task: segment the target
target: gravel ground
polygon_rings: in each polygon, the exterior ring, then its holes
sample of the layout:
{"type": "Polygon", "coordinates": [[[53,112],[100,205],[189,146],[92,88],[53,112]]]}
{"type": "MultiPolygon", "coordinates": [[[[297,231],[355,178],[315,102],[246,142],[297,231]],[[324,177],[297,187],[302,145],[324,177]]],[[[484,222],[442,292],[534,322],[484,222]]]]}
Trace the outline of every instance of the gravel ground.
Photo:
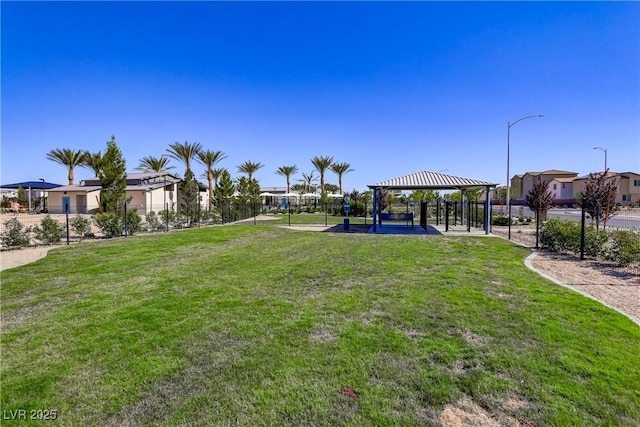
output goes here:
{"type": "MultiPolygon", "coordinates": [[[[557,280],[566,286],[589,296],[631,317],[636,323],[640,324],[640,275],[632,269],[623,268],[610,263],[593,260],[580,260],[577,256],[554,253],[539,249],[531,260],[531,265],[537,270],[557,280]]],[[[512,228],[512,241],[528,247],[535,247],[535,228],[512,228]]],[[[493,233],[506,238],[507,234],[506,228],[494,227],[493,233]]]]}

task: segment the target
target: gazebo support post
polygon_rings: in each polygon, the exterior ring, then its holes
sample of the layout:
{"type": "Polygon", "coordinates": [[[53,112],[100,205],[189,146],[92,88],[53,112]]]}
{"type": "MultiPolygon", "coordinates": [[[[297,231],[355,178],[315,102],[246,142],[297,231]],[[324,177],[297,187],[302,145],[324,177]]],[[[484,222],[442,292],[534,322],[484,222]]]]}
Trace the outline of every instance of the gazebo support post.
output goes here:
{"type": "Polygon", "coordinates": [[[491,199],[490,194],[491,188],[488,186],[486,186],[485,191],[486,196],[485,198],[484,221],[485,234],[488,235],[490,232],[490,221],[491,199]]]}
{"type": "Polygon", "coordinates": [[[378,205],[377,207],[378,192],[378,188],[374,186],[373,191],[373,208],[372,212],[373,228],[373,233],[377,233],[377,211],[378,205]]]}

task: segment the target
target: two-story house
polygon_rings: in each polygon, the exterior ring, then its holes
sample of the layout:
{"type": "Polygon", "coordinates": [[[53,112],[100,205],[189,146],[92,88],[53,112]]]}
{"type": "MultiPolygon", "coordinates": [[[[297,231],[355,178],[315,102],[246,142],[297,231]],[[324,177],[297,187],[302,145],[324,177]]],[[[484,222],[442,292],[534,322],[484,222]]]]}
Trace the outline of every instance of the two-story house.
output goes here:
{"type": "Polygon", "coordinates": [[[542,172],[526,172],[525,174],[515,175],[511,180],[511,188],[510,192],[511,198],[513,204],[524,204],[527,196],[537,183],[543,181],[549,184],[556,203],[567,204],[571,204],[575,202],[574,194],[571,183],[578,174],[574,172],[558,170],[547,170],[542,172]]]}
{"type": "MultiPolygon", "coordinates": [[[[640,206],[640,173],[634,172],[607,172],[607,180],[615,182],[617,187],[616,197],[614,203],[626,206],[640,206]]],[[[578,198],[580,194],[586,192],[586,183],[589,176],[585,175],[574,180],[573,187],[574,197],[578,198]]]]}

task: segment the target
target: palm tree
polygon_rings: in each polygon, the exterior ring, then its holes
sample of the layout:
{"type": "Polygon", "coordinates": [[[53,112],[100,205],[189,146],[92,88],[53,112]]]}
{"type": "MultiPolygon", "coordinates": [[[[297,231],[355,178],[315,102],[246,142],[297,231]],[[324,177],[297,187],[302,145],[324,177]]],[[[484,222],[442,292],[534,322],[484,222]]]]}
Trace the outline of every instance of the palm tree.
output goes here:
{"type": "Polygon", "coordinates": [[[221,151],[200,150],[197,154],[197,161],[201,163],[205,167],[205,171],[206,177],[208,181],[209,203],[209,211],[213,210],[213,190],[214,192],[213,183],[214,178],[213,175],[213,167],[222,160],[228,157],[221,151]]]}
{"type": "Polygon", "coordinates": [[[331,170],[338,175],[339,185],[339,191],[342,195],[343,192],[342,183],[342,176],[345,174],[355,170],[350,168],[350,164],[346,162],[342,162],[344,163],[333,163],[330,167],[331,170]]]}
{"type": "Polygon", "coordinates": [[[302,178],[298,181],[303,182],[304,186],[304,192],[311,192],[312,181],[313,182],[318,178],[314,176],[314,171],[312,171],[308,174],[307,174],[303,172],[302,174],[302,178]]]}
{"type": "Polygon", "coordinates": [[[185,176],[188,172],[192,172],[191,166],[193,160],[198,154],[202,149],[202,145],[197,142],[189,143],[185,141],[185,143],[181,143],[177,142],[170,144],[167,150],[169,157],[173,158],[183,163],[186,167],[185,176]]]}
{"type": "Polygon", "coordinates": [[[287,185],[287,193],[291,192],[290,191],[290,180],[291,176],[297,173],[299,169],[298,169],[296,165],[292,165],[294,166],[280,166],[276,172],[275,173],[279,175],[284,176],[286,177],[287,185]]]}
{"type": "Polygon", "coordinates": [[[245,161],[245,162],[238,166],[237,168],[238,172],[247,174],[248,176],[249,181],[253,181],[253,174],[258,170],[263,167],[265,166],[259,162],[255,163],[251,161],[245,161]]]}
{"type": "Polygon", "coordinates": [[[92,170],[95,177],[99,177],[101,173],[103,166],[103,157],[100,150],[96,153],[91,153],[88,151],[84,151],[84,157],[82,166],[92,170]]]}
{"type": "Polygon", "coordinates": [[[152,172],[159,173],[166,172],[174,167],[169,165],[170,159],[164,155],[159,156],[161,157],[146,156],[139,160],[139,166],[135,169],[144,172],[152,172]]]}
{"type": "Polygon", "coordinates": [[[324,195],[325,193],[325,186],[324,175],[327,169],[332,165],[333,161],[333,157],[327,156],[316,156],[310,161],[313,165],[320,174],[320,180],[321,194],[324,195]]]}
{"type": "Polygon", "coordinates": [[[68,185],[74,185],[74,171],[75,167],[80,166],[84,163],[84,150],[61,149],[57,148],[46,154],[46,157],[51,160],[68,168],[68,185]]]}

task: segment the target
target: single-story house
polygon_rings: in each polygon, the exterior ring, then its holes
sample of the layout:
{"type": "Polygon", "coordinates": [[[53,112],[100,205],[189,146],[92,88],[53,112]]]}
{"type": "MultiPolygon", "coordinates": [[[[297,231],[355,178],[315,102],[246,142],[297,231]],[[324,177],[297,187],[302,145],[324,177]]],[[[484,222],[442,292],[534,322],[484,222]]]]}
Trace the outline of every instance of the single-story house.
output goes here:
{"type": "MultiPolygon", "coordinates": [[[[145,215],[152,211],[157,212],[167,209],[174,211],[178,209],[178,186],[182,179],[176,175],[169,173],[131,173],[127,175],[125,192],[129,199],[128,209],[136,209],[139,214],[145,215]]],[[[101,184],[99,178],[95,177],[81,181],[79,185],[63,186],[49,191],[49,213],[65,213],[65,206],[69,207],[69,213],[97,213],[100,209],[100,198],[101,184]]],[[[204,209],[207,205],[208,195],[207,187],[198,181],[201,205],[204,209]]]]}

